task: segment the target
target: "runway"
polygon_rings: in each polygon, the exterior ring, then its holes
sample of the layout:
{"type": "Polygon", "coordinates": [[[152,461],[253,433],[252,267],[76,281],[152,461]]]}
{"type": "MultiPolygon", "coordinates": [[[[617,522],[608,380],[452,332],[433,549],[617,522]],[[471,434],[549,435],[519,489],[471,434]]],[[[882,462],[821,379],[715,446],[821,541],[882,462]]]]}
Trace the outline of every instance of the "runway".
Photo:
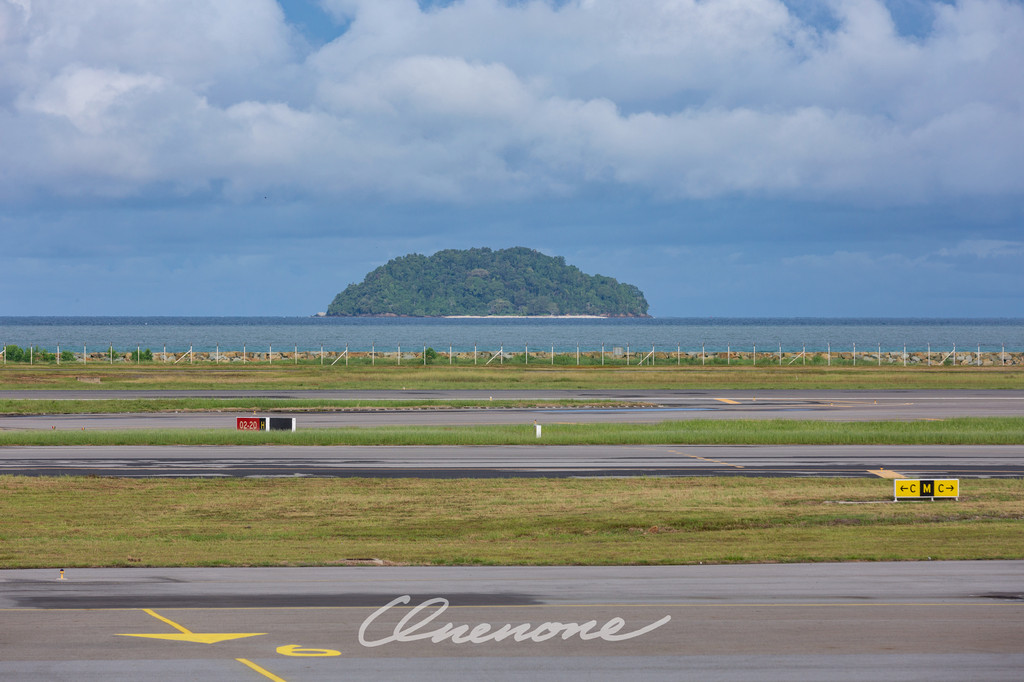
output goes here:
{"type": "Polygon", "coordinates": [[[314,446],[244,446],[0,447],[0,474],[27,475],[92,475],[128,477],[408,477],[441,478],[653,476],[803,476],[862,477],[897,474],[910,478],[1024,477],[1024,444],[1009,446],[689,446],[657,445],[635,446],[314,446]]]}
{"type": "Polygon", "coordinates": [[[513,568],[493,567],[412,568],[396,567],[201,569],[69,569],[61,582],[55,570],[0,571],[0,678],[13,680],[184,679],[317,681],[355,679],[422,680],[719,680],[723,681],[898,680],[1018,680],[1024,665],[1024,565],[1020,561],[723,566],[513,568]],[[521,637],[485,638],[505,625],[517,628],[521,637]],[[436,634],[450,623],[462,637],[436,634]],[[408,595],[407,601],[372,615],[396,599],[408,595]],[[623,638],[600,636],[613,630],[623,638]]]}

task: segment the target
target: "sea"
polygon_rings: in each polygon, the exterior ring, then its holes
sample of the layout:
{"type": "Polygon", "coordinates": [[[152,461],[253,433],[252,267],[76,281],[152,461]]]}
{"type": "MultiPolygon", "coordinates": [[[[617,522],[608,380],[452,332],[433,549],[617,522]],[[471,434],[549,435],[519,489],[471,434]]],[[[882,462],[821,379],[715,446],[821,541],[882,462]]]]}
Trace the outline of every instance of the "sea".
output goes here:
{"type": "Polygon", "coordinates": [[[622,349],[695,352],[746,351],[756,347],[759,351],[843,351],[854,350],[912,351],[937,350],[1024,351],[1024,318],[968,319],[890,318],[404,318],[282,317],[57,317],[35,316],[31,317],[0,317],[0,345],[32,346],[51,351],[91,349],[193,351],[307,351],[419,351],[428,346],[440,352],[494,351],[518,352],[522,350],[566,352],[622,349]]]}

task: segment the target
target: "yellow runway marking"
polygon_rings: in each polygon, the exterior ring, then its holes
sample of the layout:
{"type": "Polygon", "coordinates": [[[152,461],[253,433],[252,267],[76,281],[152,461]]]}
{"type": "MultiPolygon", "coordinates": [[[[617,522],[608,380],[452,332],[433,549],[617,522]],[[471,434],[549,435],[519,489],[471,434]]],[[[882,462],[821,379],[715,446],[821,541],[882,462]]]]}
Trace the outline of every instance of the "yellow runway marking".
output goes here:
{"type": "Polygon", "coordinates": [[[738,465],[718,460],[703,457],[674,450],[669,450],[669,452],[693,459],[694,459],[710,463],[718,464],[740,469],[745,468],[743,465],[738,465]]]}
{"type": "Polygon", "coordinates": [[[737,401],[725,398],[715,398],[715,400],[726,404],[736,405],[741,404],[739,401],[737,401]]]}
{"type": "Polygon", "coordinates": [[[899,479],[906,478],[905,476],[895,471],[882,469],[876,470],[866,470],[870,473],[882,478],[893,479],[899,479]]]}
{"type": "Polygon", "coordinates": [[[254,663],[246,659],[238,658],[237,661],[247,666],[253,670],[276,682],[286,682],[285,680],[254,663]]]}
{"type": "Polygon", "coordinates": [[[179,634],[140,634],[120,633],[116,636],[123,636],[166,640],[173,641],[182,641],[196,643],[212,644],[230,640],[263,635],[268,633],[195,633],[149,609],[143,609],[144,612],[160,620],[178,630],[179,634]]]}

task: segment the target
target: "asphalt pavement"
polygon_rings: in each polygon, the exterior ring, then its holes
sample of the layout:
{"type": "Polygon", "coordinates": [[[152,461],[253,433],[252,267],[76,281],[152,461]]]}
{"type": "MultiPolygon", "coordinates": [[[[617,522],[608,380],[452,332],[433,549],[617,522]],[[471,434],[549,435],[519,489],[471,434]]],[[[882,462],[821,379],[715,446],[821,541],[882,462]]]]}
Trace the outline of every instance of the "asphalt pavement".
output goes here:
{"type": "Polygon", "coordinates": [[[297,680],[708,680],[1019,680],[1024,666],[1024,562],[994,561],[850,564],[632,567],[393,567],[197,569],[68,569],[63,581],[56,570],[0,571],[0,679],[22,680],[144,679],[297,680]]]}

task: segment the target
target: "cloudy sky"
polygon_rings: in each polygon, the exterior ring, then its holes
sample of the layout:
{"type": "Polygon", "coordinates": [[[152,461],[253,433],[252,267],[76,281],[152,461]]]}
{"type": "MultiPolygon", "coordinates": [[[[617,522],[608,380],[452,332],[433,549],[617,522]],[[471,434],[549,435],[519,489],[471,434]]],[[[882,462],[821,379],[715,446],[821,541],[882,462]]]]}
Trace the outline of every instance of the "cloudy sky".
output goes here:
{"type": "Polygon", "coordinates": [[[871,316],[1024,317],[1024,4],[1019,0],[102,0],[0,0],[0,315],[307,315],[324,309],[336,293],[393,257],[450,248],[527,246],[642,288],[655,316],[871,316]]]}

